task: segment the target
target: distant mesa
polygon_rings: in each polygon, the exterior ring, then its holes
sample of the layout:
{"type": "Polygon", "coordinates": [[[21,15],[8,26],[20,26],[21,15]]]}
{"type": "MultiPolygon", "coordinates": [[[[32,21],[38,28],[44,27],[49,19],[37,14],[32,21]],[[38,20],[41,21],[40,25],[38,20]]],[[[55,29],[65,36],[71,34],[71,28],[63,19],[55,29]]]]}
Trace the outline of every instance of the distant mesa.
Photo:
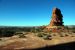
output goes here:
{"type": "Polygon", "coordinates": [[[52,14],[52,18],[50,23],[46,28],[50,29],[51,28],[56,28],[64,26],[63,23],[63,15],[61,13],[60,9],[56,8],[53,8],[52,14]]]}

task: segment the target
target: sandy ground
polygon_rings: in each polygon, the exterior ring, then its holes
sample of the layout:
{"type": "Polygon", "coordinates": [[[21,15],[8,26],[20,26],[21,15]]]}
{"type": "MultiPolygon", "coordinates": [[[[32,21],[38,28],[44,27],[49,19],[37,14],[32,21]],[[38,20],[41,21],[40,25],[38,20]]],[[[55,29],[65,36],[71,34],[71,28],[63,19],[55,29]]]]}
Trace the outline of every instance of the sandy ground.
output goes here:
{"type": "Polygon", "coordinates": [[[0,50],[7,49],[13,50],[20,49],[25,49],[23,48],[28,49],[39,48],[52,45],[57,45],[58,44],[71,42],[75,41],[75,35],[73,33],[73,37],[70,35],[65,37],[55,36],[52,37],[52,40],[45,40],[42,38],[38,37],[31,33],[32,34],[28,34],[27,33],[26,38],[18,38],[18,36],[17,35],[10,37],[0,38],[3,40],[0,40],[0,50]]]}

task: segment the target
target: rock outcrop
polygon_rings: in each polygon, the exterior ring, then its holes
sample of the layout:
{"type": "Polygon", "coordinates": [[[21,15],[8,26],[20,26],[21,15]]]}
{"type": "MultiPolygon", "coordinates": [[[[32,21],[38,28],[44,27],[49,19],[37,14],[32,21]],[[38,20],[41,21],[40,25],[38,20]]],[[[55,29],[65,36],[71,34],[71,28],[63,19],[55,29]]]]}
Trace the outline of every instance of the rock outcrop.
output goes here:
{"type": "Polygon", "coordinates": [[[46,27],[49,28],[57,28],[59,26],[63,26],[63,17],[61,13],[60,9],[56,8],[54,8],[52,14],[52,18],[50,24],[46,27]]]}

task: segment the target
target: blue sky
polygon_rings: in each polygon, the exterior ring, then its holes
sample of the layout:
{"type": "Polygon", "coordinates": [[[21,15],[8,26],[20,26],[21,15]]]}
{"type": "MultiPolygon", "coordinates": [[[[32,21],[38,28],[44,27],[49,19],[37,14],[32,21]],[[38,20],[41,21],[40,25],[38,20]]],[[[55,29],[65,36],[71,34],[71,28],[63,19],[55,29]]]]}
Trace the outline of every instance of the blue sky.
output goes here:
{"type": "Polygon", "coordinates": [[[0,0],[0,26],[35,26],[48,25],[50,22],[52,14],[52,9],[55,7],[59,8],[61,10],[61,14],[62,12],[64,19],[63,17],[64,25],[75,25],[75,0],[0,0]]]}

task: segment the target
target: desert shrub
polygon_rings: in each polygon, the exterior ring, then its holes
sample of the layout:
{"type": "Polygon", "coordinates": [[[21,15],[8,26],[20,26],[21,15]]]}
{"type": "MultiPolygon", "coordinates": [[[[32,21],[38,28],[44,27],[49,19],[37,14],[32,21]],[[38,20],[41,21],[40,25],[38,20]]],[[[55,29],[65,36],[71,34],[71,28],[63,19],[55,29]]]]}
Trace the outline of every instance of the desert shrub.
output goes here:
{"type": "Polygon", "coordinates": [[[2,33],[3,34],[1,30],[0,31],[0,37],[2,37],[2,33]]]}
{"type": "Polygon", "coordinates": [[[26,32],[30,32],[32,28],[30,27],[26,27],[21,29],[24,30],[26,32]]]}
{"type": "Polygon", "coordinates": [[[29,32],[25,32],[24,35],[30,34],[29,33],[29,32]]]}
{"type": "Polygon", "coordinates": [[[39,37],[43,37],[43,33],[37,33],[36,35],[39,37]]]}
{"type": "Polygon", "coordinates": [[[48,40],[50,38],[48,36],[44,36],[43,39],[48,40]]]}
{"type": "Polygon", "coordinates": [[[24,34],[20,32],[16,33],[15,34],[15,35],[24,34]]]}
{"type": "Polygon", "coordinates": [[[71,37],[75,37],[75,36],[72,35],[71,37]]]}
{"type": "Polygon", "coordinates": [[[36,33],[38,32],[36,28],[34,26],[31,30],[31,32],[36,33]]]}
{"type": "Polygon", "coordinates": [[[13,36],[15,32],[13,31],[8,31],[10,30],[6,31],[3,31],[2,34],[3,37],[9,37],[13,36]]]}
{"type": "Polygon", "coordinates": [[[52,39],[51,35],[47,35],[42,37],[44,38],[42,39],[48,40],[52,40],[52,39]]]}
{"type": "Polygon", "coordinates": [[[23,35],[25,34],[19,34],[19,38],[25,38],[27,37],[23,35]]]}
{"type": "Polygon", "coordinates": [[[3,40],[1,39],[0,39],[1,42],[3,40]]]}
{"type": "Polygon", "coordinates": [[[42,33],[38,33],[37,36],[42,38],[46,40],[50,40],[53,39],[49,37],[53,37],[49,34],[42,33]]]}
{"type": "Polygon", "coordinates": [[[60,35],[60,37],[65,37],[62,35],[60,35]]]}
{"type": "Polygon", "coordinates": [[[59,33],[60,37],[64,37],[65,36],[61,33],[59,33]]]}
{"type": "Polygon", "coordinates": [[[65,36],[70,36],[67,34],[65,34],[65,36]]]}
{"type": "Polygon", "coordinates": [[[72,34],[72,32],[67,33],[70,34],[72,34]]]}
{"type": "Polygon", "coordinates": [[[68,26],[64,26],[65,29],[69,29],[68,26]]]}
{"type": "Polygon", "coordinates": [[[43,31],[45,27],[46,26],[41,26],[37,27],[33,27],[31,30],[31,32],[35,33],[39,32],[43,32],[43,31]]]}
{"type": "Polygon", "coordinates": [[[23,34],[26,35],[30,33],[28,32],[16,32],[15,35],[23,34]]]}
{"type": "Polygon", "coordinates": [[[75,33],[75,30],[71,31],[74,33],[75,33]]]}
{"type": "Polygon", "coordinates": [[[56,36],[56,34],[53,34],[53,36],[56,36]]]}

